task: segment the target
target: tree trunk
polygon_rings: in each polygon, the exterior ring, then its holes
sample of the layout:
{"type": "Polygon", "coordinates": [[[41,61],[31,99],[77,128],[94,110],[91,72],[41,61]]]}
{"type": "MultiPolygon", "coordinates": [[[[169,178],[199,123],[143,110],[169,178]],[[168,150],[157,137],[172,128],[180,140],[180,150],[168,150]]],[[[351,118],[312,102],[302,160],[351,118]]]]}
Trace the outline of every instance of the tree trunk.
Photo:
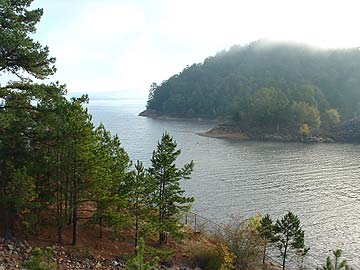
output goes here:
{"type": "Polygon", "coordinates": [[[75,191],[73,196],[74,198],[74,205],[72,210],[73,214],[72,217],[73,226],[73,230],[72,245],[74,245],[75,246],[77,242],[77,219],[78,221],[77,212],[77,208],[76,197],[76,193],[75,191]]]}
{"type": "Polygon", "coordinates": [[[139,231],[139,222],[138,217],[136,214],[135,227],[135,234],[134,243],[135,251],[135,255],[137,255],[137,249],[138,243],[139,233],[138,229],[139,231]]]}
{"type": "Polygon", "coordinates": [[[283,262],[283,266],[282,269],[285,270],[286,259],[287,251],[287,243],[284,248],[283,262]]]}
{"type": "Polygon", "coordinates": [[[76,166],[76,162],[74,160],[74,166],[73,185],[73,190],[72,195],[73,203],[72,212],[73,232],[72,245],[74,245],[75,246],[77,242],[77,227],[78,215],[77,210],[78,212],[77,191],[78,187],[77,178],[75,171],[76,166]]]}
{"type": "Polygon", "coordinates": [[[72,224],[73,208],[73,194],[74,193],[70,192],[69,205],[68,221],[67,225],[71,225],[72,224]]]}
{"type": "Polygon", "coordinates": [[[266,252],[266,243],[264,244],[263,255],[263,264],[265,264],[266,252]]]}
{"type": "Polygon", "coordinates": [[[57,192],[57,241],[58,243],[62,243],[62,224],[61,209],[59,199],[59,192],[57,192]]]}
{"type": "Polygon", "coordinates": [[[57,190],[56,194],[57,206],[57,237],[58,243],[62,243],[62,234],[63,220],[62,211],[63,213],[62,205],[63,201],[62,190],[61,171],[60,162],[60,156],[58,152],[58,150],[56,154],[57,158],[56,165],[58,170],[57,179],[57,190]]]}

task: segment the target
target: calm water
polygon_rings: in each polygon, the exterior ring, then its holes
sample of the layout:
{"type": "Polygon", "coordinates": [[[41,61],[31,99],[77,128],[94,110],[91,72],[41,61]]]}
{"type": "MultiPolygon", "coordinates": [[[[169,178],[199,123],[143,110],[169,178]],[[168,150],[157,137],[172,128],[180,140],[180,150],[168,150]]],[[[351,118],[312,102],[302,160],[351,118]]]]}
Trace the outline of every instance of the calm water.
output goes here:
{"type": "Polygon", "coordinates": [[[103,122],[108,129],[120,136],[123,145],[133,160],[141,159],[147,166],[153,150],[165,130],[175,137],[182,152],[178,165],[193,159],[196,164],[192,179],[182,184],[188,194],[196,198],[194,210],[211,219],[222,222],[232,215],[248,217],[259,212],[268,213],[275,219],[291,210],[299,216],[304,227],[307,244],[311,247],[310,256],[322,264],[331,249],[340,248],[344,250],[344,254],[355,267],[360,269],[360,152],[360,145],[344,144],[308,144],[294,143],[248,142],[201,137],[194,133],[209,130],[214,125],[210,123],[187,121],[171,121],[157,120],[136,116],[145,106],[137,102],[109,101],[92,101],[88,109],[93,115],[93,123],[103,122]]]}

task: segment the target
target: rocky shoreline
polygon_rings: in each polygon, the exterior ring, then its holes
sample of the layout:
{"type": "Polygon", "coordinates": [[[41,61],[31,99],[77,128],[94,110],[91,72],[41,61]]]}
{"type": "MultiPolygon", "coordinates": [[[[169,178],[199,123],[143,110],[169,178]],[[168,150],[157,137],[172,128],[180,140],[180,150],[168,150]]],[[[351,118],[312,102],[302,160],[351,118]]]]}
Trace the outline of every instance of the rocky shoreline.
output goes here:
{"type": "Polygon", "coordinates": [[[309,136],[305,137],[297,136],[292,136],[287,134],[273,133],[263,133],[255,135],[249,135],[249,133],[245,132],[230,130],[226,130],[221,127],[216,127],[206,132],[196,133],[200,136],[214,138],[222,138],[239,140],[260,141],[288,142],[293,142],[316,143],[331,143],[338,142],[334,139],[329,137],[315,136],[309,136]]]}
{"type": "Polygon", "coordinates": [[[284,129],[280,131],[274,130],[269,130],[250,128],[252,127],[243,128],[238,125],[231,122],[226,122],[225,118],[210,118],[199,116],[195,117],[191,116],[177,115],[164,115],[152,110],[146,110],[138,114],[140,116],[163,120],[173,120],[196,121],[205,121],[213,123],[215,127],[205,132],[197,133],[197,135],[205,137],[242,140],[263,141],[288,142],[320,143],[360,143],[360,117],[355,117],[345,122],[329,131],[325,133],[329,135],[324,136],[322,132],[315,132],[314,134],[307,136],[302,136],[298,134],[297,130],[284,129]]]}
{"type": "Polygon", "coordinates": [[[274,132],[269,133],[252,131],[252,132],[245,131],[237,126],[226,124],[222,125],[219,125],[208,131],[196,134],[201,136],[215,138],[223,138],[240,140],[263,141],[286,142],[293,142],[316,143],[332,143],[337,142],[334,138],[314,135],[310,136],[301,136],[297,134],[274,132]]]}

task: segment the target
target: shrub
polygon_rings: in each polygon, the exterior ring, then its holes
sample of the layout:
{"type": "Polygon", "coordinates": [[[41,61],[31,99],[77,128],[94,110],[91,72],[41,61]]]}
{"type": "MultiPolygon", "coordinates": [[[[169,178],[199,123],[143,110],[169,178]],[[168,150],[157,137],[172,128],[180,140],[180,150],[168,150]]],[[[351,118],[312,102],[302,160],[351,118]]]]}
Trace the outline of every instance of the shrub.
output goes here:
{"type": "Polygon", "coordinates": [[[52,248],[48,247],[44,250],[43,250],[39,248],[35,248],[32,253],[32,257],[28,260],[27,260],[22,263],[22,267],[23,267],[30,270],[53,270],[57,269],[57,264],[54,260],[54,252],[52,248]]]}
{"type": "MultiPolygon", "coordinates": [[[[348,264],[346,259],[340,261],[340,257],[342,256],[342,252],[340,249],[336,249],[338,250],[333,251],[333,261],[330,256],[327,257],[326,264],[323,266],[322,267],[323,270],[342,270],[342,269],[346,270],[350,270],[351,268],[348,264]]],[[[320,270],[319,268],[316,269],[320,270]]]]}
{"type": "Polygon", "coordinates": [[[192,263],[194,267],[199,267],[204,270],[235,270],[234,262],[235,256],[227,246],[223,244],[218,236],[213,234],[209,234],[200,241],[193,242],[188,248],[187,252],[190,256],[192,263]]]}
{"type": "Polygon", "coordinates": [[[207,247],[203,244],[199,244],[195,246],[194,246],[192,251],[192,256],[191,258],[194,265],[194,266],[199,267],[204,270],[220,270],[224,260],[223,261],[223,256],[222,251],[219,247],[215,246],[207,246],[207,247]]]}
{"type": "Polygon", "coordinates": [[[239,269],[247,269],[252,266],[261,264],[262,260],[263,252],[263,241],[260,234],[258,232],[254,222],[250,219],[245,221],[243,220],[233,219],[230,223],[226,225],[224,230],[222,230],[221,235],[224,243],[234,255],[234,260],[235,266],[239,269]]]}
{"type": "Polygon", "coordinates": [[[143,238],[140,238],[139,240],[139,244],[137,248],[137,253],[135,257],[133,259],[129,260],[126,266],[126,269],[129,270],[149,270],[154,268],[157,264],[157,258],[150,262],[145,262],[145,244],[143,238]]]}

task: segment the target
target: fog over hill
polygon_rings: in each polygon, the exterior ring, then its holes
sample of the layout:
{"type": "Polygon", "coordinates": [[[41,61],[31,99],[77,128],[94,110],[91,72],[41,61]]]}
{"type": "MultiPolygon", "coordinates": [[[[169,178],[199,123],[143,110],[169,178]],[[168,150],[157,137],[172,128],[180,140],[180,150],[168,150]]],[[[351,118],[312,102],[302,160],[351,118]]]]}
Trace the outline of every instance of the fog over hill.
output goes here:
{"type": "Polygon", "coordinates": [[[325,124],[327,111],[334,109],[338,112],[342,121],[359,115],[360,93],[360,52],[358,48],[344,49],[324,49],[302,44],[287,42],[277,42],[265,40],[259,40],[244,46],[235,46],[207,58],[201,63],[193,64],[186,67],[180,72],[158,84],[152,84],[148,104],[148,109],[158,114],[171,115],[178,115],[192,117],[204,116],[212,118],[221,117],[230,117],[234,119],[251,119],[255,122],[260,119],[277,122],[282,118],[282,123],[293,123],[295,119],[283,119],[297,107],[301,107],[302,113],[311,114],[315,113],[325,124]]]}

